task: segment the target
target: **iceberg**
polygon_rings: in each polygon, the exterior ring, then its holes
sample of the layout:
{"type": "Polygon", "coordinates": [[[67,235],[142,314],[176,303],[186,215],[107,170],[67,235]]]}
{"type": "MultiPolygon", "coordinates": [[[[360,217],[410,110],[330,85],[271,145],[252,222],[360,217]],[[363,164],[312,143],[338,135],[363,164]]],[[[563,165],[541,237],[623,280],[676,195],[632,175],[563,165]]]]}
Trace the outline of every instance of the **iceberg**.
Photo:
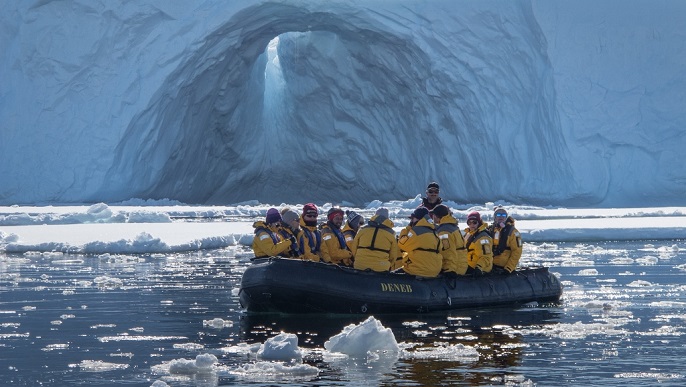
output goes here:
{"type": "Polygon", "coordinates": [[[686,2],[637,0],[596,2],[490,1],[240,1],[171,2],[156,0],[125,3],[80,0],[69,2],[6,2],[0,15],[0,150],[0,205],[20,204],[117,202],[132,198],[176,200],[193,204],[225,204],[256,200],[265,203],[302,202],[365,203],[374,200],[406,199],[422,192],[428,181],[439,181],[443,198],[462,203],[507,202],[572,206],[679,205],[686,190],[686,168],[680,159],[686,115],[686,29],[686,2]]]}

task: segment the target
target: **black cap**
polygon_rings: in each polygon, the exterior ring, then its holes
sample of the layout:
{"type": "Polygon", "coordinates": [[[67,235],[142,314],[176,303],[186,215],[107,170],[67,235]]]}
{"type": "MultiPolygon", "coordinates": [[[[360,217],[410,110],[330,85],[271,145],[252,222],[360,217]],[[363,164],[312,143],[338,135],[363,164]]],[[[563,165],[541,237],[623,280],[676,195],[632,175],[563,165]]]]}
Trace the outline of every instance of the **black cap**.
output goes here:
{"type": "Polygon", "coordinates": [[[423,207],[419,207],[409,216],[419,219],[421,219],[427,215],[428,215],[429,211],[427,208],[423,207]]]}
{"type": "Polygon", "coordinates": [[[441,218],[450,214],[450,210],[449,209],[446,205],[440,204],[430,211],[430,213],[435,215],[441,218]]]}
{"type": "Polygon", "coordinates": [[[428,184],[427,189],[427,190],[433,188],[441,190],[440,189],[438,183],[434,182],[432,182],[428,184]]]}

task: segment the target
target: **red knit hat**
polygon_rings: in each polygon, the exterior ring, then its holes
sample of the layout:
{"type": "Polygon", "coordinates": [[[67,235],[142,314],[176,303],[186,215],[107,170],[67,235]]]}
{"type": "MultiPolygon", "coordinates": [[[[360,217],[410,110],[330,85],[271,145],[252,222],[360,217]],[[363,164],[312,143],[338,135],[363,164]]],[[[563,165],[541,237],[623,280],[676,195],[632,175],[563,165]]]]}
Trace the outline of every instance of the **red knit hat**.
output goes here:
{"type": "Polygon", "coordinates": [[[327,213],[327,218],[329,221],[333,221],[334,217],[338,214],[339,214],[344,217],[344,213],[342,209],[334,207],[332,207],[327,213]]]}
{"type": "Polygon", "coordinates": [[[312,203],[308,203],[303,206],[303,215],[313,215],[318,216],[318,209],[316,205],[312,203]]]}
{"type": "Polygon", "coordinates": [[[480,212],[474,211],[470,213],[469,213],[467,218],[467,222],[471,221],[472,220],[476,220],[479,225],[483,224],[479,213],[480,212]]]}

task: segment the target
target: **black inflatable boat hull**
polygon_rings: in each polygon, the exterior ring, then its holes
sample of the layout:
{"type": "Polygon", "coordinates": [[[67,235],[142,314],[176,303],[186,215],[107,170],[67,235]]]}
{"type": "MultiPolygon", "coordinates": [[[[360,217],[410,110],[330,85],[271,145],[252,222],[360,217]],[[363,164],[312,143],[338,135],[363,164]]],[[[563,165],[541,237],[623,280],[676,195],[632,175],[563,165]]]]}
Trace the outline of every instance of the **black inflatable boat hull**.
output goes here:
{"type": "Polygon", "coordinates": [[[481,277],[461,276],[454,278],[423,278],[405,274],[379,273],[352,269],[330,264],[279,258],[257,259],[243,274],[239,295],[242,307],[251,312],[376,314],[381,313],[410,313],[490,306],[523,304],[535,301],[541,303],[558,301],[562,293],[562,287],[558,279],[545,268],[533,268],[521,269],[506,275],[486,275],[481,277]]]}

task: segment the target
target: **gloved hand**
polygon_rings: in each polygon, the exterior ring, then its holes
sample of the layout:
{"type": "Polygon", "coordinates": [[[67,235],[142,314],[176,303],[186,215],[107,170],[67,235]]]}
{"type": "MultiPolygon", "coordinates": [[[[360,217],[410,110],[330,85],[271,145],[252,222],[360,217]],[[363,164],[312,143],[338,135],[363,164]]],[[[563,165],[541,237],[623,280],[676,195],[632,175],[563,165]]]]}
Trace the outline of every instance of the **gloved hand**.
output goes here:
{"type": "Polygon", "coordinates": [[[473,277],[480,277],[485,275],[485,274],[479,267],[475,267],[472,274],[473,277]]]}
{"type": "Polygon", "coordinates": [[[289,242],[290,240],[292,246],[293,246],[297,245],[297,242],[295,236],[291,235],[289,239],[289,242]]]}

